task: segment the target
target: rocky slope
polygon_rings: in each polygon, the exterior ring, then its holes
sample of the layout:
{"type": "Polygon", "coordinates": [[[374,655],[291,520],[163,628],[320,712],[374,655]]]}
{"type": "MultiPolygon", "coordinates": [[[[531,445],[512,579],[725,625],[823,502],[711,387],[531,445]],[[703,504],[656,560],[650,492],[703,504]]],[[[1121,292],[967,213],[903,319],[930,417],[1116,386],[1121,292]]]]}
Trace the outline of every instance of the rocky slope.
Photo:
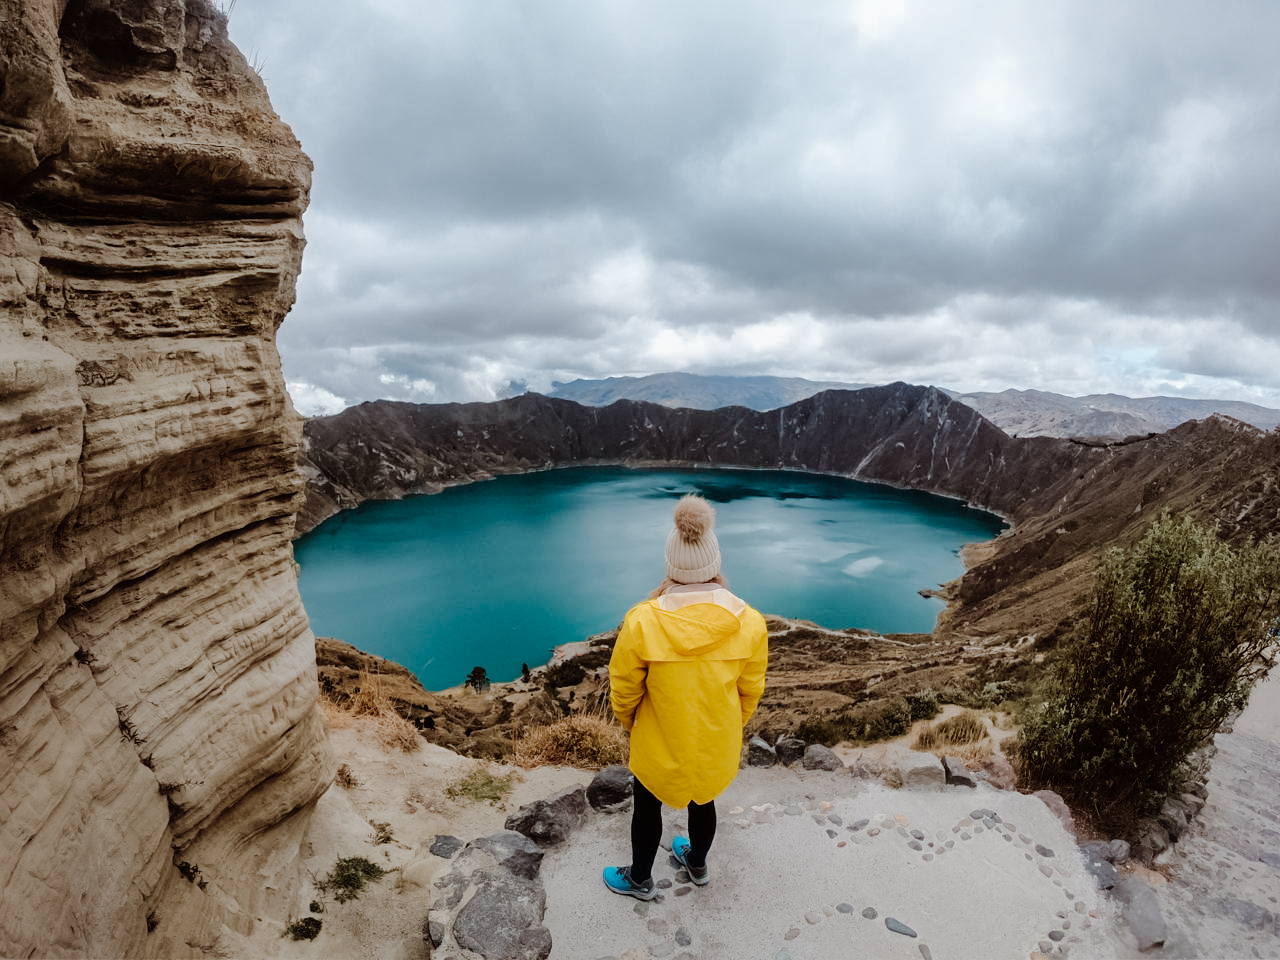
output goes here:
{"type": "Polygon", "coordinates": [[[1185,510],[1217,524],[1228,538],[1266,535],[1280,523],[1280,437],[1223,416],[1189,422],[1166,434],[1114,443],[1009,437],[967,406],[933,388],[895,384],[856,391],[828,391],[771,413],[736,407],[704,412],[622,400],[607,407],[588,407],[532,394],[489,404],[418,405],[380,401],[307,422],[303,468],[309,483],[298,530],[310,529],[329,515],[370,498],[395,498],[499,474],[590,463],[710,465],[798,470],[847,476],[955,497],[1007,516],[1013,527],[993,544],[970,557],[971,568],[949,591],[950,606],[936,634],[1007,643],[1024,635],[1045,636],[1064,628],[1103,548],[1133,539],[1162,508],[1185,510]]]}
{"type": "Polygon", "coordinates": [[[310,165],[290,131],[273,113],[261,81],[227,39],[225,17],[204,0],[0,0],[0,557],[0,903],[0,955],[195,956],[226,927],[243,932],[286,901],[297,879],[298,839],[310,808],[332,778],[333,765],[317,710],[314,645],[297,593],[290,544],[301,487],[293,468],[301,428],[284,391],[273,335],[292,303],[303,244],[300,217],[308,197],[310,165]]]}

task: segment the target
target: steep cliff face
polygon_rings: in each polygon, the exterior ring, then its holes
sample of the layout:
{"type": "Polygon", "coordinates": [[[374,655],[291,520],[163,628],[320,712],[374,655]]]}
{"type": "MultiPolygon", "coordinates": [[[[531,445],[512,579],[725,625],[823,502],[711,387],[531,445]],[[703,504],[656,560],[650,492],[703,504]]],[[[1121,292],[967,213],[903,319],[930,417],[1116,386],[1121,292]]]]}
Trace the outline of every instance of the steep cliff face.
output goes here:
{"type": "Polygon", "coordinates": [[[606,407],[588,407],[531,394],[497,403],[422,405],[378,401],[351,408],[338,415],[307,421],[303,467],[308,479],[307,502],[298,522],[301,533],[333,513],[371,498],[391,498],[439,489],[439,485],[501,473],[593,462],[653,462],[802,470],[842,475],[953,496],[999,512],[1014,513],[1029,494],[1055,483],[1066,472],[1092,464],[1104,455],[1094,448],[1059,440],[1015,441],[970,409],[933,388],[898,384],[855,391],[828,391],[776,411],[760,412],[738,407],[708,411],[671,408],[625,400],[606,407]]]}
{"type": "Polygon", "coordinates": [[[291,132],[273,113],[261,82],[227,39],[225,19],[204,0],[0,0],[0,537],[0,955],[197,956],[225,928],[243,932],[288,895],[305,813],[332,777],[332,764],[317,711],[314,642],[298,597],[290,544],[301,489],[293,467],[301,429],[283,388],[273,334],[293,302],[311,168],[291,132]]]}

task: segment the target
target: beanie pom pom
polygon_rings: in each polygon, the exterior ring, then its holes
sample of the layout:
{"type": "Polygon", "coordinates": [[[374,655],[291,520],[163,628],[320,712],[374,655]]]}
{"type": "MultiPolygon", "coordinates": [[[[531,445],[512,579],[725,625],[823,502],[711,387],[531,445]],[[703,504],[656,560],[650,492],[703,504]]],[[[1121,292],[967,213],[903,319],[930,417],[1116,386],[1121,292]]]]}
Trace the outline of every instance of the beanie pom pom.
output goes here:
{"type": "Polygon", "coordinates": [[[689,544],[698,543],[715,525],[715,512],[710,503],[701,497],[692,494],[684,496],[677,504],[674,511],[675,527],[682,541],[689,544]]]}

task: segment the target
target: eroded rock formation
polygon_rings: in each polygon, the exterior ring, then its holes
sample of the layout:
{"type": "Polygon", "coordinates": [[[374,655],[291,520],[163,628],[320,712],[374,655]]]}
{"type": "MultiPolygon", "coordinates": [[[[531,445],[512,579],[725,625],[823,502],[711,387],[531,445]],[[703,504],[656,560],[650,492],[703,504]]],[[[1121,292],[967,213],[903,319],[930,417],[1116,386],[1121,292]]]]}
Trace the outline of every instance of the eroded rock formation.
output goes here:
{"type": "Polygon", "coordinates": [[[0,955],[199,956],[225,929],[244,932],[291,893],[304,814],[332,778],[332,763],[317,710],[314,644],[297,593],[290,544],[300,489],[293,466],[301,428],[284,391],[273,335],[293,301],[311,167],[288,127],[274,115],[260,80],[227,39],[225,18],[205,0],[0,0],[0,604],[0,941],[0,955]]]}

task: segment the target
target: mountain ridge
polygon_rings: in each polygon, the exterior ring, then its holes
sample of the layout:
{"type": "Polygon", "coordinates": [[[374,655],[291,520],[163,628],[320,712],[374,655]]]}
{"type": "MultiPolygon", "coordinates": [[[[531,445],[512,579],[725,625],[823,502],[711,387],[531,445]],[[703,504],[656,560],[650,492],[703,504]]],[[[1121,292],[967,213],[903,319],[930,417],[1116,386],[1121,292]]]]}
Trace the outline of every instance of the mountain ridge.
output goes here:
{"type": "MultiPolygon", "coordinates": [[[[1164,432],[1182,423],[1219,412],[1268,431],[1280,425],[1280,411],[1241,401],[1160,396],[1131,398],[1115,394],[1095,394],[1073,397],[1046,391],[1008,389],[1000,392],[962,391],[941,387],[937,388],[977,411],[1013,437],[1076,437],[1118,439],[1136,435],[1164,432]]],[[[644,400],[665,406],[711,409],[727,406],[743,406],[762,411],[776,409],[828,389],[858,390],[873,385],[765,376],[715,376],[679,372],[554,383],[547,396],[571,400],[588,405],[606,405],[620,399],[644,400]]]]}

